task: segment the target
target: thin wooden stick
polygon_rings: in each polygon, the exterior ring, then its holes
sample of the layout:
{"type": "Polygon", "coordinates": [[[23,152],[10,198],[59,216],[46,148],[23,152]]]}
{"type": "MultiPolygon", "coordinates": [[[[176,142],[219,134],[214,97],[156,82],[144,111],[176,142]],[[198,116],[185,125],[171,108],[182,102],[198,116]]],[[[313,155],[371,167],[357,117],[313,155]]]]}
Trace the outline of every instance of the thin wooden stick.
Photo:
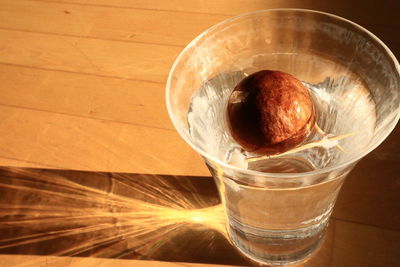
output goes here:
{"type": "Polygon", "coordinates": [[[314,127],[318,135],[319,134],[321,136],[325,136],[326,135],[324,131],[319,127],[317,123],[315,123],[314,127]]]}
{"type": "Polygon", "coordinates": [[[337,141],[354,135],[356,133],[350,133],[342,135],[336,136],[330,138],[324,139],[309,143],[299,147],[290,150],[283,153],[277,155],[265,156],[261,156],[249,158],[246,159],[247,162],[252,162],[264,159],[267,159],[274,158],[294,153],[302,151],[311,148],[321,146],[328,141],[337,141]]]}
{"type": "MultiPolygon", "coordinates": [[[[317,123],[315,123],[314,127],[318,135],[322,137],[326,136],[326,133],[319,127],[317,123]]],[[[337,146],[336,144],[336,148],[337,148],[343,152],[343,153],[347,153],[347,152],[343,147],[338,144],[337,146]]]]}
{"type": "Polygon", "coordinates": [[[336,148],[337,148],[342,151],[342,152],[347,153],[347,152],[343,147],[338,144],[337,146],[336,144],[336,148]]]}

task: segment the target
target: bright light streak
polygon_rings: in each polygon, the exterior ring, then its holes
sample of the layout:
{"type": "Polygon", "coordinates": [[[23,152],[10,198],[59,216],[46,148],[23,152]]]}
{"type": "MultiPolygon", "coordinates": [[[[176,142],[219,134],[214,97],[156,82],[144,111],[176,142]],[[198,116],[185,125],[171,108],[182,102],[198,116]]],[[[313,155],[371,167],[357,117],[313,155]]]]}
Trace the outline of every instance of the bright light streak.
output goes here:
{"type": "Polygon", "coordinates": [[[107,248],[91,252],[91,256],[108,257],[115,257],[116,250],[123,244],[127,244],[137,252],[147,253],[157,247],[171,234],[177,234],[188,226],[192,229],[212,229],[226,236],[224,211],[222,204],[209,206],[201,195],[197,195],[189,192],[195,192],[189,183],[179,182],[179,186],[186,191],[171,190],[171,184],[165,179],[155,176],[140,183],[131,180],[130,176],[114,175],[111,179],[113,190],[125,193],[119,194],[84,185],[62,176],[25,169],[11,169],[12,175],[4,175],[4,170],[0,172],[0,221],[0,250],[9,248],[54,240],[67,237],[71,240],[78,236],[82,237],[76,242],[67,246],[59,246],[50,254],[57,255],[78,255],[102,246],[107,248]],[[13,235],[5,235],[1,233],[11,233],[10,228],[17,234],[13,235]],[[15,229],[26,229],[19,232],[15,229]]]}

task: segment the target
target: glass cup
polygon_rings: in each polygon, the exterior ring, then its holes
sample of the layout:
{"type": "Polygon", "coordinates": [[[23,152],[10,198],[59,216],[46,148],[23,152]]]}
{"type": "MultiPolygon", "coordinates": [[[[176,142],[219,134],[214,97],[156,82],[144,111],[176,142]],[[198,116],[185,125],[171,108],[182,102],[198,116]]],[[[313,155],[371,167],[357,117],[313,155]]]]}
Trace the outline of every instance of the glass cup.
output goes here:
{"type": "Polygon", "coordinates": [[[379,145],[395,127],[400,115],[399,64],[392,53],[376,36],[351,21],[329,14],[310,10],[292,9],[259,10],[226,20],[212,27],[193,40],[179,55],[170,72],[166,88],[166,99],[168,111],[174,126],[186,142],[201,154],[215,179],[226,212],[228,233],[232,242],[244,255],[257,262],[270,265],[287,265],[304,259],[320,245],[337,196],[346,176],[360,159],[379,145]],[[263,69],[278,70],[289,73],[301,80],[312,96],[316,113],[316,124],[311,135],[303,144],[313,144],[305,149],[263,158],[243,150],[231,136],[226,117],[226,109],[228,98],[236,84],[247,75],[263,69]]]}

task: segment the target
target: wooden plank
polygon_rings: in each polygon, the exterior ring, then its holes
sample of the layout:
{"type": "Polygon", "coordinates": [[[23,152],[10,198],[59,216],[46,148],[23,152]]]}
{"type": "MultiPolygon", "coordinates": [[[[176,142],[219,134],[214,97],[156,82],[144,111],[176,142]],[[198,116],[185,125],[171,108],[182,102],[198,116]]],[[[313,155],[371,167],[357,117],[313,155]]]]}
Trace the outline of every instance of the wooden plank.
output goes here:
{"type": "Polygon", "coordinates": [[[2,4],[0,11],[0,28],[14,29],[70,35],[139,42],[154,43],[158,44],[183,46],[206,29],[229,16],[187,13],[168,11],[143,10],[125,9],[109,7],[63,4],[47,2],[27,1],[8,1],[2,4]]]}
{"type": "MultiPolygon", "coordinates": [[[[35,33],[19,32],[0,29],[0,63],[14,64],[38,68],[58,70],[129,79],[143,80],[164,83],[174,60],[181,50],[181,48],[168,46],[122,42],[63,36],[35,33]]],[[[396,51],[400,52],[400,45],[395,44],[396,51]]]]}
{"type": "Polygon", "coordinates": [[[84,5],[109,6],[140,9],[161,10],[168,10],[197,13],[218,14],[234,15],[261,9],[282,8],[301,8],[318,10],[333,13],[337,15],[346,17],[360,23],[399,24],[398,16],[397,14],[400,8],[400,3],[396,0],[386,0],[379,4],[372,0],[355,0],[349,1],[345,0],[327,1],[297,0],[255,0],[251,1],[245,0],[237,0],[233,1],[227,0],[218,0],[212,1],[194,0],[190,1],[182,0],[172,0],[168,1],[160,0],[150,0],[146,1],[138,0],[116,0],[112,1],[104,0],[34,0],[36,1],[66,3],[74,3],[84,5]]]}
{"type": "Polygon", "coordinates": [[[337,220],[335,230],[335,237],[332,255],[332,266],[349,267],[365,267],[363,266],[376,267],[400,266],[400,232],[375,227],[339,221],[337,220]]]}
{"type": "MultiPolygon", "coordinates": [[[[104,2],[97,0],[89,1],[79,0],[75,3],[85,3],[91,5],[64,4],[64,3],[18,0],[20,1],[9,1],[3,4],[0,10],[0,28],[21,30],[87,37],[150,43],[184,46],[196,36],[211,26],[235,14],[259,9],[265,6],[269,8],[298,6],[287,0],[271,2],[259,1],[230,1],[228,5],[225,1],[213,1],[206,4],[187,1],[174,1],[156,1],[157,3],[150,1],[106,2],[117,7],[104,6],[104,2]],[[203,12],[210,12],[230,10],[227,15],[193,13],[203,9],[203,12]],[[146,8],[154,10],[124,8],[116,8],[120,6],[146,8]],[[160,11],[159,9],[170,9],[179,11],[160,11]]],[[[358,9],[351,9],[358,2],[350,1],[344,1],[341,6],[334,2],[308,3],[308,1],[300,1],[300,7],[311,8],[317,5],[319,9],[335,13],[342,13],[346,17],[362,24],[382,38],[386,43],[399,45],[398,36],[400,31],[398,27],[399,21],[390,17],[395,13],[388,9],[390,5],[382,5],[383,10],[370,8],[368,12],[355,13],[358,9]],[[376,12],[375,16],[371,16],[370,10],[376,12]]],[[[361,7],[368,7],[363,1],[361,7]]]]}
{"type": "Polygon", "coordinates": [[[133,124],[138,125],[173,130],[165,105],[165,88],[163,84],[112,78],[100,77],[55,71],[51,71],[0,64],[0,96],[0,104],[20,107],[78,116],[133,124]]]}
{"type": "Polygon", "coordinates": [[[201,159],[182,139],[175,131],[143,127],[106,121],[102,121],[46,112],[0,106],[0,157],[11,158],[17,160],[69,169],[107,171],[138,173],[207,176],[209,173],[201,159]],[[179,159],[174,155],[179,155],[179,159]]]}
{"type": "MultiPolygon", "coordinates": [[[[177,45],[183,47],[199,34],[211,26],[229,17],[229,15],[215,15],[180,12],[132,9],[57,3],[19,0],[6,2],[0,10],[0,28],[49,33],[85,37],[127,41],[132,42],[141,42],[168,45],[177,45]]],[[[377,16],[373,16],[374,22],[369,15],[369,20],[364,20],[364,26],[380,37],[394,51],[396,55],[400,55],[400,41],[397,37],[400,33],[398,21],[394,20],[393,25],[381,24],[386,22],[377,16]]],[[[213,1],[208,8],[212,9],[214,4],[218,4],[215,9],[224,6],[230,8],[236,6],[213,1]]],[[[244,9],[244,2],[234,9],[240,10],[244,9]]],[[[170,5],[170,1],[162,1],[159,5],[163,3],[170,5]]],[[[355,18],[355,14],[349,13],[351,19],[355,18]]],[[[126,55],[132,56],[132,52],[126,52],[126,55]]],[[[257,2],[249,2],[250,6],[257,2]]],[[[146,0],[139,3],[148,3],[146,0]]],[[[391,16],[382,16],[386,19],[391,16]]],[[[190,7],[197,6],[191,4],[190,7]]],[[[232,3],[241,3],[236,1],[232,3]]]]}
{"type": "Polygon", "coordinates": [[[50,69],[98,75],[165,83],[173,61],[182,48],[167,46],[113,41],[52,35],[37,33],[19,32],[7,30],[0,30],[0,63],[16,64],[38,68],[50,69]]]}

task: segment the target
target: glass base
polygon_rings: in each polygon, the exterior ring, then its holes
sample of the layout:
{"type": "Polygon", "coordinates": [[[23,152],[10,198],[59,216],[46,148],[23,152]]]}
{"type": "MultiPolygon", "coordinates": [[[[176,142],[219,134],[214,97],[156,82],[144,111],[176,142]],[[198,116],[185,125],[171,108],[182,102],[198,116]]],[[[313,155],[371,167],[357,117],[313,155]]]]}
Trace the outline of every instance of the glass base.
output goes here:
{"type": "Polygon", "coordinates": [[[305,228],[293,230],[269,230],[251,227],[241,224],[234,220],[229,220],[228,229],[228,233],[231,240],[238,250],[247,257],[255,262],[270,266],[285,266],[305,260],[319,248],[324,238],[328,220],[322,223],[305,228]]]}

